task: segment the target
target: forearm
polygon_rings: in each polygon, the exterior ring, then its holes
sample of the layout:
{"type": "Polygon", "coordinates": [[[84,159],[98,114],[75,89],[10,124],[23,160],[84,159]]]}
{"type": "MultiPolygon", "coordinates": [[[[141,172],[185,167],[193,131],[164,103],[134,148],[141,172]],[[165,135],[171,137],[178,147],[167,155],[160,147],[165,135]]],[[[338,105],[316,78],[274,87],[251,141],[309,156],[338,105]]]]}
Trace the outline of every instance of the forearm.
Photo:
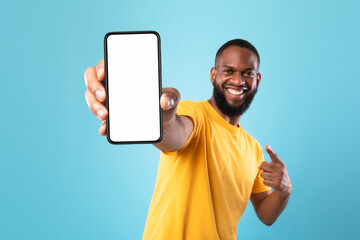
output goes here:
{"type": "Polygon", "coordinates": [[[264,199],[260,204],[257,210],[257,214],[260,220],[265,224],[269,226],[273,224],[279,216],[282,213],[286,206],[291,193],[291,190],[287,193],[282,193],[275,191],[274,191],[264,199]]]}

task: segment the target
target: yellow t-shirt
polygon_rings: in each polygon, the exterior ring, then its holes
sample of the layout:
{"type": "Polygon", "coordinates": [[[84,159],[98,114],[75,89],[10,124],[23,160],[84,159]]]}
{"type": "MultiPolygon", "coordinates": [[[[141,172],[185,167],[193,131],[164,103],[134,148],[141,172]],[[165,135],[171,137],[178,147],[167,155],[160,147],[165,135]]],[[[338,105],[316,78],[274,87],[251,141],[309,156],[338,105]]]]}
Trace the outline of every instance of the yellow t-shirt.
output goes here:
{"type": "Polygon", "coordinates": [[[194,124],[194,129],[182,150],[174,152],[161,152],[155,188],[149,210],[143,235],[143,240],[219,240],[236,240],[237,225],[248,203],[251,193],[258,193],[272,189],[264,185],[258,167],[264,159],[261,145],[239,125],[235,127],[222,118],[207,101],[196,102],[185,100],[178,104],[177,115],[185,115],[191,118],[194,124]]]}

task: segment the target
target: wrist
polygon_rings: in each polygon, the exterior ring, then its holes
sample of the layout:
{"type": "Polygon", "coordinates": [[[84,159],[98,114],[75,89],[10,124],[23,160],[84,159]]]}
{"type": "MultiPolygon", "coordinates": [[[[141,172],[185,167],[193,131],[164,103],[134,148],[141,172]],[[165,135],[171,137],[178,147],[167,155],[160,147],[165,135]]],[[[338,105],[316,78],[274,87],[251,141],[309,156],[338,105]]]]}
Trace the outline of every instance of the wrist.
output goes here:
{"type": "Polygon", "coordinates": [[[292,186],[285,189],[281,190],[275,190],[274,188],[274,192],[275,192],[279,195],[283,197],[287,197],[291,194],[292,190],[292,186]]]}

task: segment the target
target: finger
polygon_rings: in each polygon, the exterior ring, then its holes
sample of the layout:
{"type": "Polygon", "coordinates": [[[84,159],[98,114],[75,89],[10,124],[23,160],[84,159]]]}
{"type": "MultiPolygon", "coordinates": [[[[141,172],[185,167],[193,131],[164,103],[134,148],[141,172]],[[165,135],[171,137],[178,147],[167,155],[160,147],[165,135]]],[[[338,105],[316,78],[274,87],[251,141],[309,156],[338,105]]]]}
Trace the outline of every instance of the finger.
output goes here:
{"type": "Polygon", "coordinates": [[[97,76],[99,81],[104,81],[105,79],[104,63],[104,59],[102,59],[98,64],[96,67],[97,76]]]}
{"type": "Polygon", "coordinates": [[[273,149],[269,146],[271,145],[267,145],[265,148],[270,157],[272,162],[279,162],[283,163],[282,162],[274,150],[271,150],[273,149]]]}
{"type": "Polygon", "coordinates": [[[268,180],[273,180],[273,174],[271,173],[262,171],[261,174],[260,174],[263,179],[268,180]]]}
{"type": "Polygon", "coordinates": [[[93,95],[92,95],[88,89],[87,89],[85,93],[85,98],[88,105],[90,109],[98,118],[98,119],[102,121],[106,119],[108,115],[108,113],[104,105],[97,101],[93,95]]]}
{"type": "Polygon", "coordinates": [[[266,162],[264,161],[259,167],[259,169],[264,171],[265,172],[272,172],[274,171],[274,167],[272,163],[270,162],[266,162]]]}
{"type": "Polygon", "coordinates": [[[162,94],[160,99],[160,103],[161,107],[164,111],[175,110],[180,100],[180,94],[178,90],[174,88],[163,88],[162,90],[162,94]]]}
{"type": "Polygon", "coordinates": [[[103,121],[99,130],[100,135],[105,136],[106,134],[106,121],[103,121]]]}
{"type": "Polygon", "coordinates": [[[87,88],[90,92],[93,96],[94,95],[99,102],[105,102],[106,98],[105,97],[105,89],[101,82],[98,80],[97,73],[95,67],[90,67],[88,68],[87,68],[84,74],[85,83],[87,88]]]}
{"type": "Polygon", "coordinates": [[[272,187],[270,188],[275,188],[275,183],[273,181],[269,180],[264,180],[263,183],[267,186],[272,187]]]}

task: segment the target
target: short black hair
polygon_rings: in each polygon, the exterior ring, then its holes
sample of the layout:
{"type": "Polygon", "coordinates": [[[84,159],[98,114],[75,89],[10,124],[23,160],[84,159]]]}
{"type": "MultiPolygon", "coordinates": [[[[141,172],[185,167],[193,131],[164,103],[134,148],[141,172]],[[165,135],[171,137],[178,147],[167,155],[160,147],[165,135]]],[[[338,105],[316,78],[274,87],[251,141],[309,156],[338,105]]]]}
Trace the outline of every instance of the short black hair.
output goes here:
{"type": "Polygon", "coordinates": [[[256,48],[249,42],[245,40],[241,39],[234,39],[227,42],[220,47],[216,54],[215,61],[215,67],[217,61],[220,57],[225,49],[226,49],[232,46],[236,46],[240,47],[245,48],[251,51],[257,56],[258,60],[258,68],[260,65],[260,57],[256,48]]]}

